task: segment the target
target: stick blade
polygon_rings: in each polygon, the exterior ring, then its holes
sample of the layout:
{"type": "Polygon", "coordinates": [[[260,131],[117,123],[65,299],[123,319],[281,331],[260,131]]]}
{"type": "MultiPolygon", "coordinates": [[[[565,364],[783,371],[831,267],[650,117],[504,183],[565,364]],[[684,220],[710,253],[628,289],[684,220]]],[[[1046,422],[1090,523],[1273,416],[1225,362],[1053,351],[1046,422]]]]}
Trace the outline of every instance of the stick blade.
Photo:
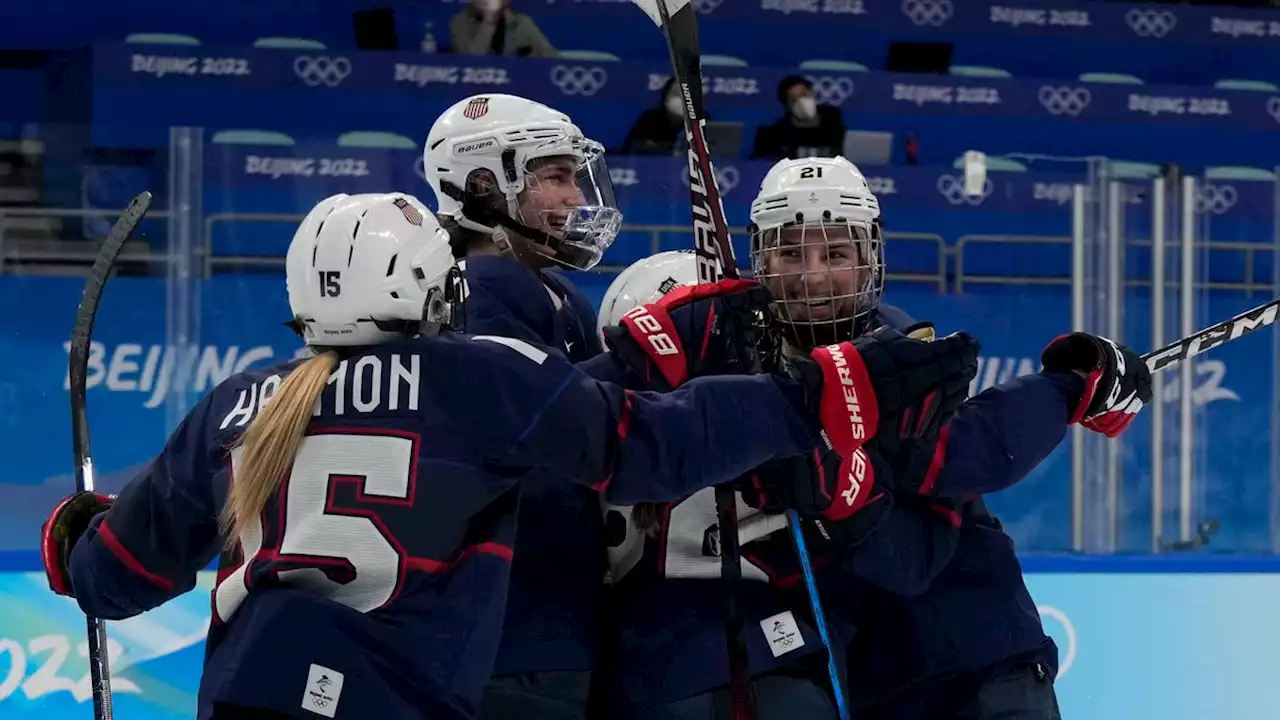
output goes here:
{"type": "Polygon", "coordinates": [[[644,11],[658,27],[663,27],[662,14],[659,8],[659,3],[665,4],[668,16],[673,16],[680,10],[689,4],[691,0],[632,0],[632,2],[644,11]]]}

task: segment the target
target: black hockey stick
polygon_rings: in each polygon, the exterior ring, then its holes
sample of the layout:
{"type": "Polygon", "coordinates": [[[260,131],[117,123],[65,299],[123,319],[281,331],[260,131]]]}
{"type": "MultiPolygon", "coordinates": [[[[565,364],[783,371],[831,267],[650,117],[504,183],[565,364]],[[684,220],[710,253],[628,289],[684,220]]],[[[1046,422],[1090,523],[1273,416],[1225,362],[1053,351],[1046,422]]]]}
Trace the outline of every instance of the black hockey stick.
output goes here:
{"type": "MultiPolygon", "coordinates": [[[[86,395],[89,352],[94,321],[104,288],[118,254],[137,228],[150,206],[152,195],[144,191],[132,200],[114,225],[101,247],[88,276],[77,312],[69,349],[69,379],[76,485],[77,492],[94,491],[94,481],[87,413],[86,395]]],[[[88,651],[95,720],[111,720],[113,716],[105,621],[87,616],[88,651]]]]}
{"type": "MultiPolygon", "coordinates": [[[[721,198],[715,180],[705,136],[705,118],[700,56],[695,9],[689,0],[633,0],[662,30],[666,38],[675,79],[683,95],[686,112],[684,123],[687,138],[694,241],[699,282],[715,282],[722,277],[735,278],[739,276],[721,198]]],[[[726,597],[726,627],[730,682],[731,713],[734,720],[752,720],[755,716],[755,700],[748,660],[742,604],[742,580],[735,493],[731,485],[720,485],[714,489],[722,570],[726,597]]]]}
{"type": "Polygon", "coordinates": [[[1280,306],[1280,297],[1269,302],[1202,330],[1143,356],[1143,359],[1152,373],[1159,372],[1220,345],[1238,338],[1255,330],[1275,323],[1280,306]]]}

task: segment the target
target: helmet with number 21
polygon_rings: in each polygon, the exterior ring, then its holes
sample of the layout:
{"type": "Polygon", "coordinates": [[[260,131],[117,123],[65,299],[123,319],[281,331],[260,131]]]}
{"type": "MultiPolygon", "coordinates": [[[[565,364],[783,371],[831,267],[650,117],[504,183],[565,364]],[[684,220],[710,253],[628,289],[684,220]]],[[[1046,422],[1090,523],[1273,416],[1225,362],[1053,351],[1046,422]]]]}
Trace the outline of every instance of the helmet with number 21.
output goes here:
{"type": "Polygon", "coordinates": [[[789,343],[801,351],[848,340],[866,331],[882,295],[884,275],[883,232],[879,203],[861,172],[847,158],[784,159],[773,166],[764,179],[759,194],[752,203],[750,219],[751,256],[754,274],[774,295],[773,311],[789,343]]]}

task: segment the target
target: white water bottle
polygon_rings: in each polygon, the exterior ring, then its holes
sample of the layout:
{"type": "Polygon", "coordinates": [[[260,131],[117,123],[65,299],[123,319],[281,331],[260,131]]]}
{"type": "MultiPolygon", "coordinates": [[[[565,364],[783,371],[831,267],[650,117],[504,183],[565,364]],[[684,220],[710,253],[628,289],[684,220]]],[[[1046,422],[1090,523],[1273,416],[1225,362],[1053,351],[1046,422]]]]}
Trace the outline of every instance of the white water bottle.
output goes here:
{"type": "Polygon", "coordinates": [[[426,22],[424,25],[424,33],[421,45],[422,52],[426,54],[433,54],[437,52],[437,44],[433,34],[433,22],[426,22]]]}

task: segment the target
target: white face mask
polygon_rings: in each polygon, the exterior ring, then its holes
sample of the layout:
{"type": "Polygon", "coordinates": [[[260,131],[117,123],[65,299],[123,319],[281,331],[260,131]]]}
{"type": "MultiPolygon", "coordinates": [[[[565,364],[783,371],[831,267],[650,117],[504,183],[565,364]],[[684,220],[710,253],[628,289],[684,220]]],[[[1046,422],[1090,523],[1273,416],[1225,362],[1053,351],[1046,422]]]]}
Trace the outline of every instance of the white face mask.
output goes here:
{"type": "Polygon", "coordinates": [[[793,102],[791,108],[793,114],[800,120],[811,120],[815,118],[817,113],[817,109],[816,100],[811,96],[802,96],[793,102]]]}
{"type": "Polygon", "coordinates": [[[682,117],[685,110],[683,100],[678,96],[673,95],[667,97],[664,102],[665,109],[674,117],[682,117]]]}

